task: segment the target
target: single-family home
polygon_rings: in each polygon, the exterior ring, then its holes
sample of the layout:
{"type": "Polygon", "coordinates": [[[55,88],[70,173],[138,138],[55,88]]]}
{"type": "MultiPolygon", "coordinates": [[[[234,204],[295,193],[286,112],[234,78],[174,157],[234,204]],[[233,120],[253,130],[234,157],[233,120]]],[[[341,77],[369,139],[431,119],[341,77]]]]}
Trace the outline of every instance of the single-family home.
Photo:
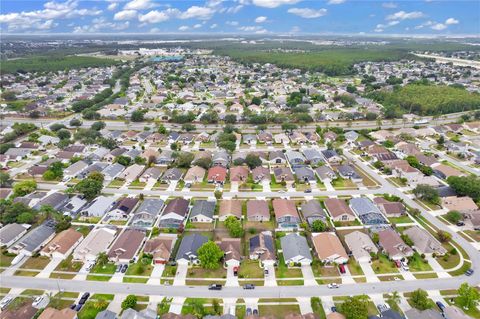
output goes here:
{"type": "Polygon", "coordinates": [[[130,225],[136,227],[149,227],[153,225],[156,219],[160,214],[164,205],[164,201],[162,199],[150,198],[146,198],[141,204],[135,211],[130,225]]]}
{"type": "Polygon", "coordinates": [[[300,165],[304,164],[306,159],[305,158],[300,152],[292,150],[290,150],[284,153],[288,161],[291,165],[300,165]]]}
{"type": "Polygon", "coordinates": [[[379,240],[379,244],[384,252],[388,255],[390,259],[395,260],[400,260],[406,257],[409,257],[413,255],[413,250],[401,239],[400,235],[392,229],[385,229],[378,232],[379,240]]]}
{"type": "Polygon", "coordinates": [[[183,227],[183,222],[187,217],[189,209],[189,201],[183,198],[174,198],[167,204],[161,217],[160,218],[160,222],[159,226],[163,228],[172,228],[177,229],[183,227]]]}
{"type": "Polygon", "coordinates": [[[90,205],[86,207],[81,211],[81,215],[88,217],[103,217],[107,211],[109,211],[111,206],[115,203],[116,199],[115,197],[111,196],[110,197],[104,196],[100,196],[98,197],[92,201],[90,205]]]}
{"type": "Polygon", "coordinates": [[[272,151],[267,155],[269,155],[268,159],[270,164],[286,164],[286,159],[285,154],[281,151],[272,151]]]}
{"type": "Polygon", "coordinates": [[[371,262],[371,253],[376,254],[378,251],[378,249],[370,237],[366,233],[359,231],[353,231],[353,232],[346,234],[344,238],[346,244],[348,248],[351,252],[357,262],[371,262]]]}
{"type": "Polygon", "coordinates": [[[227,217],[232,216],[233,216],[238,219],[242,219],[242,203],[244,203],[240,200],[223,200],[220,202],[219,211],[219,220],[221,221],[225,221],[227,217]]]}
{"type": "Polygon", "coordinates": [[[127,228],[119,235],[112,245],[109,250],[108,255],[109,260],[118,263],[127,263],[131,261],[135,255],[136,256],[145,240],[146,236],[145,231],[140,229],[132,228],[127,228]]]}
{"type": "Polygon", "coordinates": [[[150,239],[146,241],[144,249],[144,253],[149,254],[153,256],[153,261],[152,259],[153,264],[165,264],[169,261],[175,241],[175,236],[160,235],[160,236],[150,239]]]}
{"type": "Polygon", "coordinates": [[[414,245],[413,246],[419,253],[429,255],[433,254],[438,255],[443,255],[447,252],[440,242],[426,230],[421,228],[418,226],[414,226],[404,231],[404,234],[408,236],[412,241],[414,245]]]}
{"type": "Polygon", "coordinates": [[[445,209],[446,208],[451,211],[452,210],[461,212],[466,213],[466,212],[478,210],[478,206],[476,204],[473,200],[473,199],[467,196],[460,197],[456,196],[448,196],[450,197],[445,197],[441,199],[442,205],[445,209]]]}
{"type": "Polygon", "coordinates": [[[246,182],[248,177],[249,171],[249,169],[245,166],[234,166],[230,168],[230,181],[233,182],[238,182],[243,183],[241,182],[246,182]]]}
{"type": "Polygon", "coordinates": [[[225,167],[221,166],[214,166],[209,169],[207,179],[208,183],[222,184],[223,185],[226,179],[227,174],[227,170],[225,167]]]}
{"type": "Polygon", "coordinates": [[[212,158],[212,165],[217,166],[228,167],[228,165],[230,161],[230,157],[226,151],[222,150],[221,150],[213,153],[212,158]]]}
{"type": "Polygon", "coordinates": [[[382,197],[376,197],[375,199],[374,197],[374,202],[383,214],[388,217],[398,217],[402,216],[406,214],[406,209],[403,203],[399,202],[389,201],[382,197]]]}
{"type": "Polygon", "coordinates": [[[26,233],[28,229],[27,225],[25,225],[14,223],[10,224],[8,224],[0,228],[0,246],[8,248],[12,245],[18,240],[26,233]]]}
{"type": "Polygon", "coordinates": [[[325,263],[329,263],[344,264],[348,262],[348,256],[340,240],[335,233],[324,232],[320,233],[312,234],[312,241],[317,255],[320,260],[325,263]]]}
{"type": "Polygon", "coordinates": [[[342,159],[340,155],[334,150],[326,149],[327,150],[322,150],[321,152],[326,161],[327,162],[334,165],[340,164],[342,161],[342,159]]]}
{"type": "Polygon", "coordinates": [[[291,233],[280,238],[280,242],[283,256],[285,264],[290,265],[299,264],[304,265],[310,265],[313,259],[307,242],[306,238],[302,236],[297,233],[291,233]]]}
{"type": "Polygon", "coordinates": [[[209,223],[213,222],[216,204],[215,201],[203,200],[196,200],[191,209],[189,216],[189,220],[192,222],[209,223]]]}
{"type": "Polygon", "coordinates": [[[360,182],[363,180],[361,176],[357,173],[356,169],[350,165],[339,165],[337,168],[338,173],[340,176],[341,177],[345,179],[349,179],[353,181],[354,182],[360,182]]]}
{"type": "Polygon", "coordinates": [[[324,183],[329,183],[333,180],[337,178],[337,176],[335,172],[329,167],[324,165],[325,166],[320,166],[316,168],[315,167],[315,172],[320,180],[324,183]]]}
{"type": "Polygon", "coordinates": [[[242,258],[241,249],[242,251],[241,242],[241,238],[222,238],[218,245],[224,253],[224,265],[227,267],[235,267],[239,266],[242,258]]]}
{"type": "Polygon", "coordinates": [[[315,174],[313,170],[310,167],[306,166],[294,166],[293,169],[299,183],[308,183],[316,181],[315,174]]]}
{"type": "Polygon", "coordinates": [[[260,183],[264,181],[266,182],[270,182],[271,178],[270,172],[269,168],[261,166],[259,166],[252,169],[252,177],[254,182],[256,183],[260,183]]]}
{"type": "Polygon", "coordinates": [[[289,167],[276,167],[273,169],[274,177],[275,175],[275,180],[277,183],[286,182],[293,182],[294,180],[293,174],[292,173],[289,167]]]}
{"type": "Polygon", "coordinates": [[[355,215],[347,204],[345,200],[336,198],[328,198],[324,200],[324,204],[327,211],[331,217],[334,222],[350,222],[356,220],[355,215]]]}
{"type": "Polygon", "coordinates": [[[90,165],[85,161],[81,160],[72,164],[68,167],[64,169],[63,174],[64,178],[73,178],[77,176],[79,174],[90,165]]]}
{"type": "Polygon", "coordinates": [[[27,256],[31,256],[43,248],[45,244],[53,238],[55,234],[55,221],[49,219],[44,222],[39,226],[35,228],[22,237],[18,241],[8,248],[8,253],[18,254],[22,254],[27,256]]]}
{"type": "Polygon", "coordinates": [[[102,227],[98,228],[94,228],[85,238],[74,250],[73,255],[73,260],[77,261],[88,262],[92,262],[96,260],[99,253],[106,252],[108,247],[112,242],[115,237],[116,233],[116,229],[112,227],[102,227]]]}
{"type": "Polygon", "coordinates": [[[33,207],[34,209],[39,210],[44,206],[48,206],[51,207],[56,210],[60,210],[69,200],[69,196],[63,193],[59,192],[55,192],[46,196],[36,203],[33,207]]]}
{"type": "Polygon", "coordinates": [[[355,213],[364,225],[371,225],[388,224],[388,222],[378,208],[373,203],[370,199],[362,197],[358,198],[352,198],[350,201],[350,207],[355,213]]]}
{"type": "Polygon", "coordinates": [[[324,158],[320,152],[316,149],[310,148],[309,149],[305,149],[303,150],[303,154],[305,157],[307,163],[313,165],[319,165],[319,164],[324,162],[324,158]]]}
{"type": "Polygon", "coordinates": [[[109,182],[113,180],[117,177],[125,170],[125,166],[121,164],[117,163],[113,163],[108,166],[104,168],[101,172],[104,176],[104,180],[107,182],[109,182]]]}
{"type": "Polygon", "coordinates": [[[312,224],[315,220],[321,220],[324,222],[326,222],[327,217],[319,201],[315,199],[312,199],[302,203],[301,207],[301,211],[303,216],[309,225],[311,226],[312,224]]]}
{"type": "Polygon", "coordinates": [[[139,178],[139,177],[142,173],[144,169],[144,165],[134,164],[125,169],[118,177],[119,179],[124,180],[128,183],[130,183],[134,181],[139,178]]]}
{"type": "Polygon", "coordinates": [[[249,243],[249,258],[252,260],[259,260],[263,268],[266,265],[273,265],[276,261],[276,255],[274,241],[271,231],[264,231],[259,234],[250,238],[249,243]]]}
{"type": "Polygon", "coordinates": [[[270,220],[270,212],[268,202],[265,200],[249,200],[247,203],[247,220],[250,221],[259,221],[261,222],[270,220]]]}
{"type": "Polygon", "coordinates": [[[157,167],[148,167],[139,178],[139,181],[143,183],[154,183],[158,180],[162,173],[162,171],[157,167]]]}
{"type": "Polygon", "coordinates": [[[128,197],[124,197],[115,203],[111,210],[108,213],[108,217],[111,219],[119,220],[123,219],[127,219],[134,209],[137,204],[139,200],[138,198],[128,197]]]}
{"type": "Polygon", "coordinates": [[[52,258],[59,258],[63,259],[67,258],[70,254],[79,244],[83,239],[83,234],[79,232],[72,228],[69,228],[59,233],[40,251],[40,255],[45,256],[52,258]]]}
{"type": "Polygon", "coordinates": [[[196,265],[200,263],[197,253],[198,249],[204,244],[209,241],[207,237],[199,234],[188,235],[184,236],[181,242],[176,255],[175,260],[180,264],[196,265]]]}
{"type": "Polygon", "coordinates": [[[50,307],[46,307],[37,318],[38,319],[77,319],[77,313],[76,311],[69,308],[65,308],[60,310],[50,307]]]}
{"type": "Polygon", "coordinates": [[[300,220],[294,201],[283,199],[277,198],[272,201],[275,217],[279,228],[287,228],[285,229],[298,228],[300,220]]]}
{"type": "Polygon", "coordinates": [[[204,178],[206,173],[205,169],[199,166],[194,166],[189,169],[184,177],[184,180],[185,184],[192,184],[202,182],[204,178]]]}

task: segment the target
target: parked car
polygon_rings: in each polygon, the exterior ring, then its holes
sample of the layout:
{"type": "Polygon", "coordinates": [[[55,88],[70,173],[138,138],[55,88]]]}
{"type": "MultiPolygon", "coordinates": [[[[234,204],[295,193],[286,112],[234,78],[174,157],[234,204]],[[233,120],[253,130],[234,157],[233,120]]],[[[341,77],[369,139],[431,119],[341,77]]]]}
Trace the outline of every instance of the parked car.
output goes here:
{"type": "Polygon", "coordinates": [[[313,191],[310,189],[306,189],[305,188],[304,193],[310,193],[313,191]]]}
{"type": "Polygon", "coordinates": [[[74,310],[75,309],[77,305],[76,304],[72,304],[72,306],[71,304],[69,308],[72,310],[74,310]]]}
{"type": "Polygon", "coordinates": [[[252,284],[245,284],[243,288],[247,290],[255,289],[255,286],[252,284]]]}
{"type": "Polygon", "coordinates": [[[3,310],[8,306],[13,299],[12,297],[6,296],[5,299],[4,297],[0,303],[0,309],[3,310]]]}
{"type": "Polygon", "coordinates": [[[91,271],[95,264],[96,263],[92,263],[90,264],[86,267],[87,272],[88,271],[91,271]]]}
{"type": "Polygon", "coordinates": [[[128,267],[127,263],[126,265],[125,263],[123,266],[122,264],[121,273],[125,273],[127,271],[128,267]]]}
{"type": "Polygon", "coordinates": [[[436,304],[438,308],[439,308],[441,312],[443,312],[445,308],[445,306],[442,302],[438,301],[437,300],[436,304]]]}
{"type": "Polygon", "coordinates": [[[233,268],[233,272],[234,276],[238,276],[238,272],[239,268],[238,266],[233,268]]]}
{"type": "Polygon", "coordinates": [[[382,313],[388,310],[390,308],[385,304],[379,304],[377,305],[377,309],[378,309],[380,313],[382,313]]]}
{"type": "Polygon", "coordinates": [[[209,285],[208,289],[211,290],[220,290],[222,289],[222,285],[218,284],[213,284],[209,285]]]}
{"type": "Polygon", "coordinates": [[[474,272],[474,270],[472,269],[468,269],[465,273],[466,276],[471,276],[474,272]]]}
{"type": "Polygon", "coordinates": [[[331,308],[331,312],[337,312],[337,307],[336,306],[332,306],[331,308]]]}
{"type": "Polygon", "coordinates": [[[462,221],[460,221],[456,223],[456,226],[462,227],[460,226],[465,226],[465,223],[462,221]]]}
{"type": "Polygon", "coordinates": [[[403,270],[405,271],[409,271],[409,267],[407,262],[406,261],[402,261],[401,264],[403,270]]]}
{"type": "Polygon", "coordinates": [[[259,314],[258,309],[254,309],[253,311],[253,315],[258,316],[258,312],[259,314]]]}
{"type": "Polygon", "coordinates": [[[330,289],[340,288],[338,287],[340,286],[336,283],[331,283],[326,286],[330,289]]]}
{"type": "Polygon", "coordinates": [[[82,304],[78,304],[75,308],[74,310],[78,312],[79,311],[80,311],[83,305],[82,304]]]}
{"type": "Polygon", "coordinates": [[[401,268],[401,261],[397,260],[394,261],[397,268],[401,268]]]}
{"type": "Polygon", "coordinates": [[[345,274],[346,273],[345,266],[342,264],[339,265],[339,270],[341,274],[345,274]]]}
{"type": "Polygon", "coordinates": [[[246,314],[247,316],[252,315],[252,309],[251,308],[247,308],[246,310],[246,314]]]}
{"type": "Polygon", "coordinates": [[[122,265],[118,264],[120,265],[117,265],[116,269],[116,273],[119,273],[121,271],[122,267],[122,265]]]}

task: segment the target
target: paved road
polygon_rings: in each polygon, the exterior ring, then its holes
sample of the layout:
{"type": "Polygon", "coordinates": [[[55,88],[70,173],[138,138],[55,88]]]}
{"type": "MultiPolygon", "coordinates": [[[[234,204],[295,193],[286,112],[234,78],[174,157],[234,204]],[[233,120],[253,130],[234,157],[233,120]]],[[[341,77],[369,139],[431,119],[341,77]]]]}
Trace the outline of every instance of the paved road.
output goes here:
{"type": "Polygon", "coordinates": [[[426,54],[414,54],[420,57],[432,59],[435,59],[435,62],[440,63],[451,63],[454,65],[462,66],[466,66],[475,68],[480,69],[480,61],[456,58],[446,57],[436,55],[426,54]]]}

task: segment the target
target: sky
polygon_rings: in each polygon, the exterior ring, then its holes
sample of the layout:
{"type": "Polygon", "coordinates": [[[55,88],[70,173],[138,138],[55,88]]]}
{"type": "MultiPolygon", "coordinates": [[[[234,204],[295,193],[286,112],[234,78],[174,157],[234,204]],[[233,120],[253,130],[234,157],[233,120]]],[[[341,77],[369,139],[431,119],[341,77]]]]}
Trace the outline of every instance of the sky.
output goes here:
{"type": "Polygon", "coordinates": [[[397,34],[414,35],[427,34],[450,35],[480,35],[480,1],[444,0],[402,0],[398,1],[354,0],[200,0],[193,1],[185,0],[54,0],[50,1],[38,0],[2,0],[0,11],[0,31],[5,34],[62,33],[87,34],[92,33],[141,33],[162,34],[166,33],[205,34],[314,34],[375,34],[380,35],[397,34]]]}

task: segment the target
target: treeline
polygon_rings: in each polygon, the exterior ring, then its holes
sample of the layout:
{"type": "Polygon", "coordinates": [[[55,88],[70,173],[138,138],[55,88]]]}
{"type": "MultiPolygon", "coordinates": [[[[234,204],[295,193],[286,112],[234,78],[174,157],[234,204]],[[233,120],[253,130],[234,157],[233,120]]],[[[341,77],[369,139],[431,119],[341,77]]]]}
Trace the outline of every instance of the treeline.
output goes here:
{"type": "Polygon", "coordinates": [[[86,56],[36,56],[32,57],[24,58],[12,60],[2,61],[2,67],[0,71],[1,74],[12,73],[41,72],[56,72],[56,71],[90,67],[104,67],[118,64],[118,62],[112,59],[99,58],[86,56]]]}
{"type": "Polygon", "coordinates": [[[14,123],[12,126],[13,131],[5,134],[2,139],[2,143],[6,143],[14,140],[19,137],[23,135],[31,132],[37,129],[37,127],[32,123],[14,123]]]}
{"type": "Polygon", "coordinates": [[[480,94],[476,93],[471,93],[464,89],[459,87],[429,84],[423,82],[408,84],[402,87],[395,87],[393,91],[379,90],[370,93],[366,96],[373,99],[385,107],[385,118],[397,118],[406,113],[411,113],[424,116],[427,115],[436,115],[460,112],[478,109],[480,108],[480,94]]]}
{"type": "Polygon", "coordinates": [[[394,61],[406,58],[414,59],[414,56],[404,50],[378,48],[374,49],[346,48],[331,49],[315,52],[296,53],[286,52],[272,52],[253,50],[227,49],[219,49],[214,52],[217,54],[229,56],[235,60],[244,63],[272,63],[284,68],[298,68],[307,71],[316,71],[332,76],[346,75],[354,73],[353,66],[354,64],[366,61],[394,61]]]}

